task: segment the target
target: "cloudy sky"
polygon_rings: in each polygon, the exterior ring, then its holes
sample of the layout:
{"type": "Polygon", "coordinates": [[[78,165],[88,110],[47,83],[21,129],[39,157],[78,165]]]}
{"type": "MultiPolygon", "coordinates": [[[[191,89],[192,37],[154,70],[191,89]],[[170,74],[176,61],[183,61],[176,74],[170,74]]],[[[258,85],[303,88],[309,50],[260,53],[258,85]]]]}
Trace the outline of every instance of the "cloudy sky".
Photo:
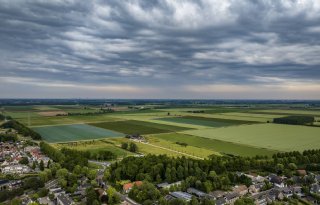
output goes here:
{"type": "Polygon", "coordinates": [[[315,0],[193,0],[95,0],[89,1],[77,0],[0,0],[0,98],[156,98],[265,99],[320,99],[320,0],[315,0]]]}

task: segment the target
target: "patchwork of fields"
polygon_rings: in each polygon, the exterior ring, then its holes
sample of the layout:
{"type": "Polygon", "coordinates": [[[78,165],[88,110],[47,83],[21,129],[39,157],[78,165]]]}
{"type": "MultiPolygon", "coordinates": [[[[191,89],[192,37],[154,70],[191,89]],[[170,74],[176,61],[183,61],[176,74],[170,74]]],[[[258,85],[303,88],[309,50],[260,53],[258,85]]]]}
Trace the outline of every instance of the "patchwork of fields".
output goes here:
{"type": "MultiPolygon", "coordinates": [[[[22,123],[29,126],[41,135],[46,142],[53,143],[59,148],[69,146],[68,142],[78,142],[71,147],[80,150],[87,150],[91,152],[97,152],[101,150],[108,150],[120,157],[134,154],[120,148],[121,142],[130,142],[124,136],[128,134],[142,134],[148,139],[149,144],[138,143],[139,151],[144,154],[166,154],[173,157],[184,155],[205,158],[213,154],[218,155],[222,154],[248,156],[262,155],[271,156],[277,152],[292,151],[302,151],[308,149],[320,149],[320,127],[298,126],[268,123],[275,118],[290,115],[308,115],[315,116],[316,120],[320,120],[320,110],[310,110],[301,108],[293,109],[286,107],[282,109],[273,104],[269,109],[262,105],[254,108],[246,107],[232,107],[214,106],[171,108],[162,109],[152,108],[144,110],[135,109],[129,109],[125,106],[115,108],[116,112],[103,114],[93,114],[100,111],[100,106],[60,105],[36,105],[34,106],[4,106],[6,113],[22,123]],[[78,115],[62,116],[54,116],[63,113],[78,113],[78,115]],[[91,144],[85,141],[92,140],[91,144]],[[180,144],[186,143],[186,147],[180,144]]],[[[320,126],[319,122],[314,122],[315,126],[320,126]]]]}

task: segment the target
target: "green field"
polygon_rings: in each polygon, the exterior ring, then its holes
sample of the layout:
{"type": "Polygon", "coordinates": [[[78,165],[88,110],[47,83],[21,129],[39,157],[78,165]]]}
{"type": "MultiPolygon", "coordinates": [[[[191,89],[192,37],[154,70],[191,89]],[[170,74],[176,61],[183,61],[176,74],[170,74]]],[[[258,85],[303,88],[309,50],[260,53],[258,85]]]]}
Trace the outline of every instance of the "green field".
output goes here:
{"type": "Polygon", "coordinates": [[[277,152],[275,150],[265,149],[258,148],[246,145],[239,144],[218,140],[205,138],[203,137],[199,137],[191,135],[181,134],[175,133],[171,133],[169,134],[163,134],[155,135],[152,137],[174,142],[183,142],[188,144],[188,146],[192,146],[204,149],[210,150],[224,154],[238,155],[245,156],[257,156],[255,155],[271,156],[277,152]]]}
{"type": "Polygon", "coordinates": [[[211,129],[194,130],[188,131],[183,132],[183,133],[202,137],[235,143],[268,149],[282,151],[302,151],[308,149],[319,149],[320,141],[320,128],[316,127],[312,127],[291,125],[285,125],[273,124],[265,124],[243,125],[231,127],[211,129]]]}
{"type": "Polygon", "coordinates": [[[101,140],[85,141],[74,142],[70,143],[64,143],[54,144],[55,147],[59,149],[65,147],[78,150],[84,151],[88,151],[92,153],[98,152],[101,150],[107,150],[113,153],[118,157],[123,157],[131,155],[133,155],[133,153],[127,151],[119,147],[121,145],[118,145],[114,142],[110,140],[104,139],[101,140]]]}
{"type": "Polygon", "coordinates": [[[32,128],[42,136],[44,140],[52,143],[61,142],[76,141],[83,140],[87,140],[103,138],[112,137],[120,137],[125,136],[121,133],[120,133],[100,128],[84,124],[75,124],[71,125],[49,126],[35,127],[32,128]]]}
{"type": "Polygon", "coordinates": [[[127,134],[148,134],[165,133],[179,131],[186,130],[187,128],[180,127],[176,126],[160,124],[150,122],[131,120],[127,120],[125,121],[118,121],[110,122],[94,123],[90,124],[90,125],[103,128],[108,129],[127,134]]]}
{"type": "Polygon", "coordinates": [[[252,122],[248,121],[237,120],[227,119],[211,118],[207,117],[193,116],[184,116],[180,117],[176,117],[158,118],[157,120],[180,123],[187,124],[199,125],[203,126],[216,127],[223,127],[235,125],[244,124],[252,124],[252,122]]]}

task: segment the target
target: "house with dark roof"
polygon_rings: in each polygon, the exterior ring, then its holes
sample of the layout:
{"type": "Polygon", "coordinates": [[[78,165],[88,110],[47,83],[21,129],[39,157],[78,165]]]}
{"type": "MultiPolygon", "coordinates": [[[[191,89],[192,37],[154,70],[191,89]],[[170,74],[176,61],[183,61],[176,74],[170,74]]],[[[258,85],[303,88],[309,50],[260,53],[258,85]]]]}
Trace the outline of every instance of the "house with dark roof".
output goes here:
{"type": "Polygon", "coordinates": [[[216,201],[216,205],[224,205],[228,203],[226,201],[225,198],[222,197],[222,198],[217,199],[216,201]]]}
{"type": "Polygon", "coordinates": [[[187,190],[187,194],[188,193],[197,197],[198,198],[207,198],[205,197],[210,198],[215,198],[211,196],[206,193],[203,192],[197,189],[193,188],[188,188],[187,190]]]}
{"type": "Polygon", "coordinates": [[[4,190],[8,189],[10,184],[9,180],[0,180],[0,191],[3,190],[4,190]]]}
{"type": "Polygon", "coordinates": [[[177,186],[181,185],[181,181],[176,181],[178,182],[170,183],[170,184],[166,182],[162,183],[156,185],[158,189],[168,189],[174,186],[177,186]]]}
{"type": "Polygon", "coordinates": [[[225,194],[225,192],[220,190],[218,190],[208,193],[215,198],[218,199],[219,198],[223,198],[223,197],[225,194]]]}
{"type": "Polygon", "coordinates": [[[191,201],[192,197],[192,195],[188,193],[179,191],[175,191],[177,192],[170,192],[169,194],[173,197],[179,199],[181,199],[188,202],[189,201],[191,201]]]}
{"type": "Polygon", "coordinates": [[[57,196],[57,205],[74,205],[75,203],[72,199],[65,194],[61,194],[57,196]]]}
{"type": "Polygon", "coordinates": [[[282,193],[283,193],[284,197],[289,198],[291,198],[293,195],[292,189],[285,187],[281,189],[282,193]]]}
{"type": "Polygon", "coordinates": [[[281,188],[285,187],[284,182],[282,177],[281,179],[281,177],[274,174],[272,174],[268,177],[269,180],[274,186],[275,187],[281,188]]]}
{"type": "Polygon", "coordinates": [[[310,190],[311,193],[318,194],[320,193],[320,185],[316,183],[315,183],[311,185],[310,190]]]}
{"type": "Polygon", "coordinates": [[[239,194],[235,192],[231,192],[231,193],[226,194],[224,198],[225,198],[225,199],[228,204],[233,204],[238,198],[239,200],[240,195],[239,194]]]}
{"type": "Polygon", "coordinates": [[[302,190],[302,187],[300,186],[293,186],[292,188],[291,186],[292,192],[292,193],[298,196],[299,197],[304,197],[305,195],[302,190]]]}

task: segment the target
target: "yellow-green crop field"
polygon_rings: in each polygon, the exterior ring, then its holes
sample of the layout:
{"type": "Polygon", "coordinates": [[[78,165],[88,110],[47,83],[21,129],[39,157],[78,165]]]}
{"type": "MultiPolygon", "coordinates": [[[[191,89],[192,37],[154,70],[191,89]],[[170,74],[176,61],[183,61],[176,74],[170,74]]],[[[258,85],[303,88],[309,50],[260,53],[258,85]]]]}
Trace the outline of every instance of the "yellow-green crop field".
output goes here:
{"type": "Polygon", "coordinates": [[[320,145],[320,128],[316,127],[293,125],[288,125],[268,123],[264,124],[244,125],[229,127],[211,129],[193,130],[182,132],[186,134],[202,137],[245,145],[249,145],[255,147],[268,149],[280,151],[302,151],[308,149],[319,149],[320,145]]]}

